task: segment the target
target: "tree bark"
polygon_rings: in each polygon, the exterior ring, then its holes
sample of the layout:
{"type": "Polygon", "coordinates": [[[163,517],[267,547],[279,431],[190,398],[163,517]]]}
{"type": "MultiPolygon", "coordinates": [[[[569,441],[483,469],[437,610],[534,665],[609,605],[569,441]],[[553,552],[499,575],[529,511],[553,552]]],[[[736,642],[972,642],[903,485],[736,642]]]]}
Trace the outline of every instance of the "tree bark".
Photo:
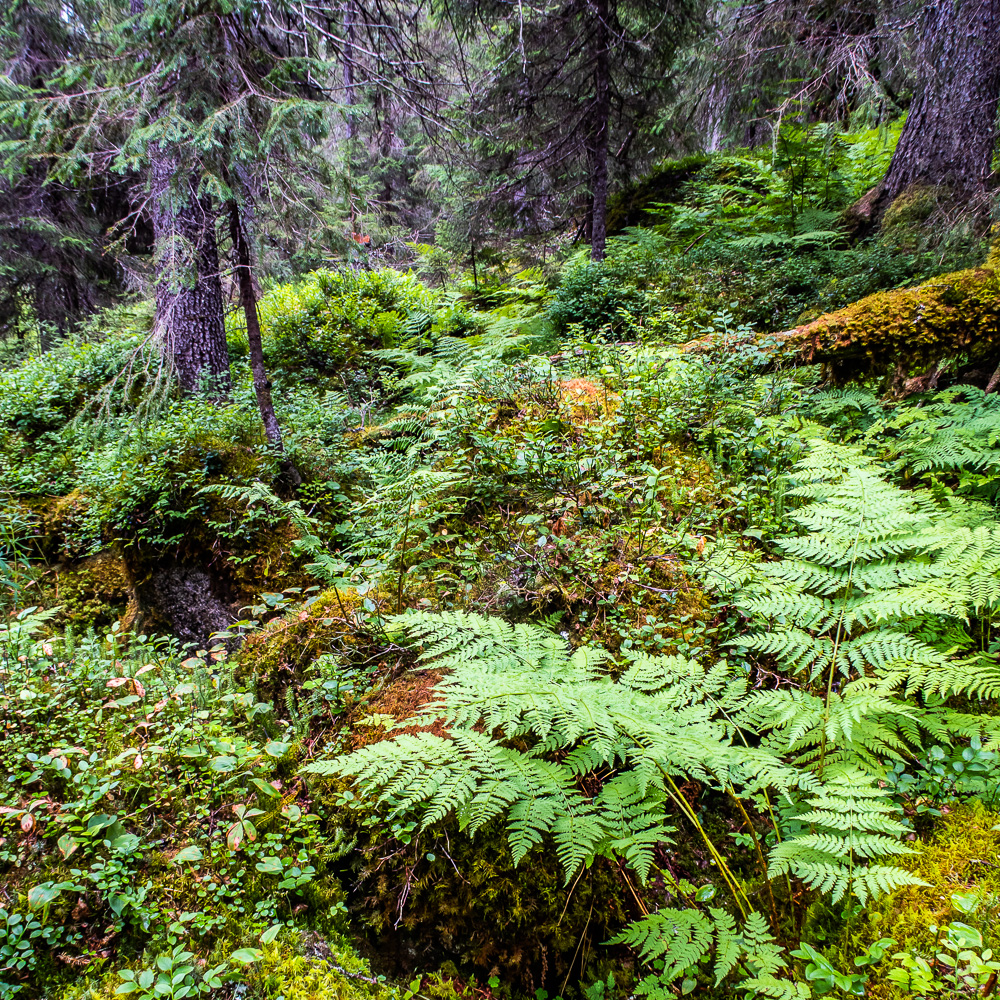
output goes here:
{"type": "MultiPolygon", "coordinates": [[[[246,230],[243,224],[238,204],[231,200],[228,205],[235,274],[238,286],[241,306],[244,312],[248,342],[250,363],[255,393],[267,441],[279,455],[284,456],[283,438],[275,412],[271,392],[271,384],[266,371],[257,306],[257,299],[253,284],[251,252],[246,230]]],[[[302,481],[300,474],[288,460],[283,458],[281,468],[286,479],[294,486],[300,485],[302,481]]]]}
{"type": "Polygon", "coordinates": [[[156,324],[163,337],[164,350],[172,361],[182,392],[190,393],[207,384],[213,396],[221,398],[229,394],[231,386],[217,243],[215,234],[216,214],[210,198],[198,198],[191,186],[179,193],[172,181],[179,168],[177,158],[162,146],[151,153],[151,209],[157,266],[156,305],[156,324]]]}
{"type": "Polygon", "coordinates": [[[355,45],[354,4],[353,0],[347,0],[344,12],[344,37],[343,72],[344,89],[345,93],[344,104],[346,108],[346,133],[348,141],[353,140],[355,131],[354,106],[355,81],[354,76],[355,45]]]}
{"type": "Polygon", "coordinates": [[[878,194],[875,215],[879,219],[898,196],[911,185],[941,186],[949,189],[952,196],[976,207],[977,200],[984,206],[995,141],[995,121],[1000,90],[1000,0],[945,0],[926,4],[917,56],[921,80],[885,179],[878,194]]]}
{"type": "MultiPolygon", "coordinates": [[[[166,146],[160,145],[150,150],[151,217],[156,265],[156,311],[155,324],[163,339],[163,350],[172,363],[183,393],[193,393],[207,383],[218,399],[229,395],[231,384],[217,243],[215,230],[216,214],[210,198],[198,198],[190,183],[185,191],[172,183],[180,168],[177,159],[166,146]]],[[[130,13],[136,18],[144,12],[144,0],[130,0],[130,13]]]]}
{"type": "Polygon", "coordinates": [[[609,0],[594,0],[596,18],[594,38],[594,78],[595,92],[592,118],[589,156],[591,169],[591,259],[598,262],[604,258],[606,245],[608,184],[608,158],[610,106],[609,0]]]}

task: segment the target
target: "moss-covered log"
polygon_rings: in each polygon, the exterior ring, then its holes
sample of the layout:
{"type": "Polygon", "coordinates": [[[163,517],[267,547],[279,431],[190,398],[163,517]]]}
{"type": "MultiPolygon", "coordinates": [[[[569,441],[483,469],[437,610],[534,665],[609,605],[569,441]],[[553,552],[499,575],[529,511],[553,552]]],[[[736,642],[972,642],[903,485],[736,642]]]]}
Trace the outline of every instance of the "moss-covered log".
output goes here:
{"type": "Polygon", "coordinates": [[[784,354],[795,364],[828,364],[834,381],[841,382],[864,375],[889,375],[895,388],[926,388],[920,382],[931,380],[943,361],[954,360],[969,373],[976,372],[988,379],[1000,356],[1000,246],[997,242],[983,266],[943,275],[911,288],[879,292],[779,336],[784,354]]]}

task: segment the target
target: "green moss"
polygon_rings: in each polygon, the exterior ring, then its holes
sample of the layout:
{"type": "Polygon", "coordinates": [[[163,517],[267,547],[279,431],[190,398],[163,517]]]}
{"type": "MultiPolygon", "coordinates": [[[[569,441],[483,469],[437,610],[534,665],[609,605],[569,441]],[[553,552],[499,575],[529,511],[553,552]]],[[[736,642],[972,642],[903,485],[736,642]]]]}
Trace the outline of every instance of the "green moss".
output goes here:
{"type": "Polygon", "coordinates": [[[398,996],[398,991],[372,975],[369,966],[345,942],[325,940],[316,936],[301,936],[294,946],[277,942],[264,946],[262,959],[248,969],[247,981],[251,994],[257,997],[290,1000],[391,1000],[398,996]]]}
{"type": "Polygon", "coordinates": [[[1000,351],[1000,247],[996,246],[983,266],[937,277],[913,288],[878,292],[845,308],[826,315],[785,335],[785,345],[806,363],[830,362],[841,377],[863,372],[880,375],[894,370],[901,376],[951,357],[988,358],[1000,351]]]}
{"type": "MultiPolygon", "coordinates": [[[[248,638],[240,655],[237,676],[242,678],[255,677],[259,696],[280,705],[287,687],[301,685],[312,662],[323,653],[334,651],[350,651],[366,638],[358,628],[355,614],[362,604],[362,598],[355,590],[331,588],[304,610],[293,612],[271,623],[262,631],[248,638]]],[[[370,600],[379,601],[379,593],[371,592],[365,596],[370,600]]]]}
{"type": "Polygon", "coordinates": [[[127,570],[121,558],[110,552],[102,552],[76,565],[62,570],[57,574],[55,599],[62,608],[64,616],[72,623],[85,626],[108,626],[125,614],[131,593],[127,570]]]}
{"type": "Polygon", "coordinates": [[[940,196],[939,190],[933,186],[914,184],[903,191],[893,202],[883,217],[882,225],[883,231],[898,228],[908,228],[919,225],[927,220],[939,204],[940,196]]]}
{"type": "MultiPolygon", "coordinates": [[[[976,891],[984,898],[1000,899],[1000,832],[995,829],[1000,816],[976,800],[952,807],[938,822],[932,834],[917,854],[895,861],[928,884],[906,887],[884,897],[869,906],[859,919],[844,923],[838,915],[826,910],[827,921],[835,930],[829,954],[841,968],[852,968],[854,957],[861,954],[873,943],[884,937],[895,938],[896,944],[892,952],[910,950],[930,956],[934,953],[935,931],[931,929],[957,919],[970,922],[970,918],[953,909],[952,894],[976,891]]],[[[888,957],[871,975],[867,995],[878,1000],[902,1000],[902,996],[885,977],[898,964],[888,957]]]]}
{"type": "Polygon", "coordinates": [[[496,975],[516,988],[531,992],[539,988],[559,993],[567,976],[588,981],[606,977],[613,967],[619,983],[627,979],[618,952],[601,946],[634,915],[629,907],[630,894],[616,866],[601,858],[567,885],[551,843],[544,843],[515,867],[504,829],[496,823],[470,839],[451,823],[433,828],[408,844],[380,830],[374,834],[361,830],[358,848],[362,864],[351,906],[355,920],[369,928],[377,951],[393,970],[407,972],[453,960],[459,968],[484,976],[496,975]]]}
{"type": "Polygon", "coordinates": [[[646,176],[609,198],[607,216],[607,229],[610,234],[618,232],[629,226],[638,225],[655,202],[667,202],[675,199],[685,184],[712,159],[706,154],[697,154],[677,160],[667,161],[653,168],[646,176]]]}

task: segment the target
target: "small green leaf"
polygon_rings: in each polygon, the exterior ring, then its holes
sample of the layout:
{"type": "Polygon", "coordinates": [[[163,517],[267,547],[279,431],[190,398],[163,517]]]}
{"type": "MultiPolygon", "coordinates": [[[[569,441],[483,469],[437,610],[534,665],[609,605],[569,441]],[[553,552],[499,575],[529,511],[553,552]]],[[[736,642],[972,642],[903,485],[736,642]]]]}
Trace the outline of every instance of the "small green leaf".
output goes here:
{"type": "Polygon", "coordinates": [[[271,943],[275,939],[282,928],[283,924],[274,924],[262,933],[260,939],[263,944],[271,943]]]}
{"type": "Polygon", "coordinates": [[[94,833],[112,825],[116,821],[117,817],[105,814],[96,814],[89,819],[87,826],[87,833],[94,833]]]}
{"type": "Polygon", "coordinates": [[[68,859],[79,847],[79,843],[74,837],[69,834],[64,834],[57,842],[58,848],[62,854],[64,859],[68,859]]]}
{"type": "Polygon", "coordinates": [[[187,862],[196,862],[202,860],[204,854],[199,847],[195,845],[191,845],[179,851],[173,858],[172,863],[176,865],[187,862]]]}
{"type": "Polygon", "coordinates": [[[291,744],[284,742],[271,740],[264,748],[264,752],[271,757],[278,758],[282,757],[290,748],[291,744]]]}
{"type": "Polygon", "coordinates": [[[28,893],[28,906],[33,910],[43,907],[58,898],[61,894],[63,886],[57,883],[46,882],[36,886],[30,889],[28,893]]]}
{"type": "Polygon", "coordinates": [[[281,794],[276,787],[271,783],[258,778],[252,778],[251,782],[261,793],[269,797],[277,797],[281,794]]]}
{"type": "Polygon", "coordinates": [[[255,948],[242,948],[232,953],[231,958],[236,961],[245,964],[249,964],[257,961],[263,956],[263,952],[259,949],[255,948]]]}

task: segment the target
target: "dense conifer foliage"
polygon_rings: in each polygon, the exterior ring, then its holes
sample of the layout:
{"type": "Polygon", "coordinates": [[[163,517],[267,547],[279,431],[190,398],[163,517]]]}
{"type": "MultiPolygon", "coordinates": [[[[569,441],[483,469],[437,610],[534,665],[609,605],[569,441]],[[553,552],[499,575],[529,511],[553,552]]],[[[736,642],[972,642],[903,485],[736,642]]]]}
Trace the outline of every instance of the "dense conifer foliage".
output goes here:
{"type": "Polygon", "coordinates": [[[1000,244],[994,224],[999,65],[995,3],[648,3],[643,0],[426,0],[11,0],[0,19],[0,1000],[322,1000],[628,1000],[638,998],[984,997],[997,991],[1000,903],[1000,244]]]}

